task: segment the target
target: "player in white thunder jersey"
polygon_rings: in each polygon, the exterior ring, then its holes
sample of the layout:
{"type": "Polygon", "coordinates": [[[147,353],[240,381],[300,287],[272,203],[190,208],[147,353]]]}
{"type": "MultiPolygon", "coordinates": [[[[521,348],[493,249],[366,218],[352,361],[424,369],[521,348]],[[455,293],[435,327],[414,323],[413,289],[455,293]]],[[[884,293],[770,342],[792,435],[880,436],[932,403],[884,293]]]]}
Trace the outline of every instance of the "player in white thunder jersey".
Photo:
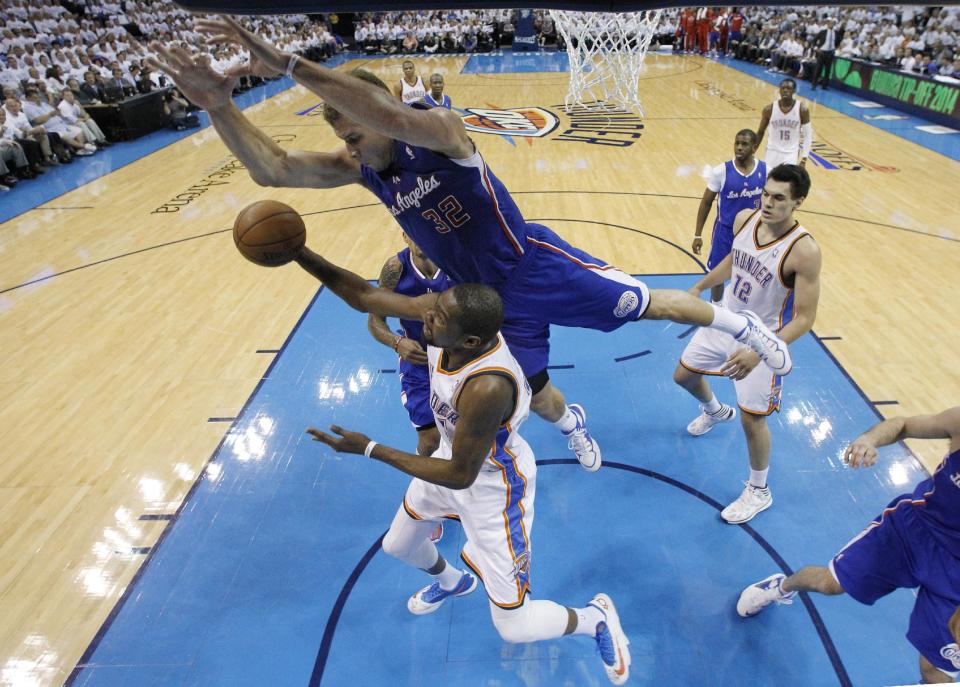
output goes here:
{"type": "Polygon", "coordinates": [[[394,89],[394,94],[406,104],[410,104],[422,101],[427,92],[422,77],[416,71],[414,63],[409,60],[405,60],[402,65],[403,77],[394,89]]]}
{"type": "Polygon", "coordinates": [[[441,446],[432,457],[420,456],[378,444],[364,435],[331,425],[335,436],[313,428],[306,430],[316,439],[341,452],[360,454],[384,462],[414,477],[383,541],[383,551],[433,576],[434,581],[411,596],[406,605],[413,614],[424,615],[436,611],[447,598],[469,594],[481,579],[487,592],[493,622],[501,637],[508,642],[533,642],[579,633],[595,639],[607,677],[617,686],[629,678],[629,645],[612,600],[600,592],[584,608],[567,608],[552,601],[530,599],[531,541],[536,483],[536,462],[531,448],[517,431],[530,412],[531,388],[499,332],[503,317],[502,301],[494,289],[480,284],[460,284],[447,290],[410,298],[386,289],[374,288],[359,276],[335,266],[306,248],[297,261],[351,306],[362,311],[423,321],[423,336],[428,345],[432,408],[441,436],[441,446]],[[448,565],[429,536],[442,518],[459,519],[467,539],[461,555],[473,573],[448,565]]]}
{"type": "Polygon", "coordinates": [[[804,166],[812,147],[812,129],[810,113],[805,103],[796,98],[796,82],[788,77],[781,82],[779,88],[780,98],[764,108],[758,130],[758,146],[769,126],[770,131],[764,158],[768,171],[780,164],[797,164],[804,166]]]}
{"type": "MultiPolygon", "coordinates": [[[[821,256],[817,244],[793,216],[809,192],[810,179],[805,169],[797,165],[780,165],[768,173],[759,210],[744,209],[735,218],[732,252],[690,289],[695,295],[729,280],[723,299],[724,306],[732,311],[758,317],[788,345],[808,332],[814,324],[819,300],[821,256]]],[[[704,375],[726,376],[733,379],[749,454],[750,477],[741,495],[720,513],[728,524],[744,523],[773,504],[767,481],[771,443],[766,417],[779,408],[782,378],[759,363],[759,358],[728,335],[701,327],[683,351],[673,379],[700,401],[702,413],[686,427],[691,435],[698,436],[710,431],[716,424],[732,420],[736,414],[735,408],[717,401],[704,375]]]]}

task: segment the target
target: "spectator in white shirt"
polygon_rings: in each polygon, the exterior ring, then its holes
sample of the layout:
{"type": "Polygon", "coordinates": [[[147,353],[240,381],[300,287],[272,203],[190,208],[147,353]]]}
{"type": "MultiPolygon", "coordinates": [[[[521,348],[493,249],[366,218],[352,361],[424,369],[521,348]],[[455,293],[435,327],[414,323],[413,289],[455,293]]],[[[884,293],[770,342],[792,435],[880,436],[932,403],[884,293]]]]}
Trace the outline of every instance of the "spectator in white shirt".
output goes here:
{"type": "Polygon", "coordinates": [[[62,98],[57,108],[63,120],[69,125],[76,126],[82,130],[86,139],[99,147],[109,146],[110,144],[99,126],[77,101],[72,91],[68,88],[64,88],[61,93],[62,98]]]}
{"type": "Polygon", "coordinates": [[[913,71],[918,58],[908,51],[906,51],[905,56],[899,61],[898,66],[901,71],[908,72],[913,71]]]}
{"type": "Polygon", "coordinates": [[[860,50],[855,45],[852,37],[847,36],[842,39],[839,49],[838,47],[838,55],[845,58],[858,57],[860,54],[860,50]]]}
{"type": "Polygon", "coordinates": [[[67,124],[53,107],[48,103],[41,99],[39,91],[34,88],[26,88],[25,93],[25,99],[23,103],[23,111],[33,126],[42,126],[46,132],[58,134],[61,140],[72,148],[74,154],[81,156],[91,155],[97,148],[88,143],[82,130],[78,127],[67,124]]]}
{"type": "Polygon", "coordinates": [[[12,97],[6,97],[4,103],[4,107],[6,115],[6,129],[12,131],[16,140],[32,140],[39,145],[41,151],[43,163],[50,165],[60,165],[53,153],[49,138],[43,126],[31,124],[26,114],[22,111],[20,101],[12,97]]]}

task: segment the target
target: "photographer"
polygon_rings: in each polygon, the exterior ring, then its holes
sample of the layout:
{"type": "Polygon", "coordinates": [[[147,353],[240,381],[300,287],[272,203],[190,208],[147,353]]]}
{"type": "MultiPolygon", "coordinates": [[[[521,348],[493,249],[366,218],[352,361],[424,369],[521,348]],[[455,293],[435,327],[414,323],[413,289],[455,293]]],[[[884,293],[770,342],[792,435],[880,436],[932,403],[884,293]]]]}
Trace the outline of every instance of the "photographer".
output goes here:
{"type": "Polygon", "coordinates": [[[195,113],[191,111],[192,106],[183,96],[178,89],[173,88],[164,95],[164,112],[169,118],[171,127],[179,131],[200,126],[200,122],[198,117],[195,113]]]}

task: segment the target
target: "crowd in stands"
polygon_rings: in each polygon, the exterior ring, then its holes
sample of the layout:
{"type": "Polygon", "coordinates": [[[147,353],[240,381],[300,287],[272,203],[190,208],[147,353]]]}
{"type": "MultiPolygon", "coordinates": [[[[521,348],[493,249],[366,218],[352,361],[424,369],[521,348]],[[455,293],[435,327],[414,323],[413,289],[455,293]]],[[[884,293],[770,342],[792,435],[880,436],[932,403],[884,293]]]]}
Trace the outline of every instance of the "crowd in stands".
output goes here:
{"type": "MultiPolygon", "coordinates": [[[[69,163],[76,157],[88,156],[112,144],[85,108],[90,106],[120,102],[152,91],[163,90],[163,106],[170,126],[181,129],[200,124],[192,107],[160,73],[152,72],[145,60],[153,54],[148,45],[153,40],[165,45],[180,45],[209,52],[213,68],[223,71],[247,58],[234,46],[207,46],[192,27],[196,17],[168,2],[133,0],[120,3],[105,0],[4,0],[0,10],[0,87],[4,96],[0,112],[0,191],[6,191],[21,180],[34,178],[54,166],[69,163]]],[[[285,49],[320,62],[342,49],[342,44],[322,21],[312,21],[302,14],[255,18],[250,26],[285,49]]],[[[245,76],[238,85],[238,91],[246,90],[263,80],[245,76]]]]}
{"type": "Polygon", "coordinates": [[[676,51],[731,55],[736,58],[767,66],[772,70],[812,80],[817,63],[817,52],[832,46],[836,56],[859,59],[923,76],[960,79],[960,6],[944,6],[901,6],[794,7],[780,6],[709,8],[689,8],[664,12],[660,34],[674,35],[674,47],[676,51]],[[828,26],[836,31],[835,45],[823,46],[823,35],[828,26]]]}
{"type": "MultiPolygon", "coordinates": [[[[488,52],[512,42],[518,17],[518,10],[457,10],[366,13],[355,21],[354,42],[356,48],[370,54],[458,53],[488,52]]],[[[556,43],[556,29],[552,18],[543,10],[535,10],[534,15],[534,29],[539,45],[556,43]]]]}

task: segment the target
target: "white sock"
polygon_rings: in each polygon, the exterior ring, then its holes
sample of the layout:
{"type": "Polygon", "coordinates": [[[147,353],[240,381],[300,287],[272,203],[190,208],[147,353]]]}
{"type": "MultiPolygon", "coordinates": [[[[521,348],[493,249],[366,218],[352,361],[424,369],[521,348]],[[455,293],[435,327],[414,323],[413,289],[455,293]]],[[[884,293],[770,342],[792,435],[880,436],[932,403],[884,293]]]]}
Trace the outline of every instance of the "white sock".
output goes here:
{"type": "Polygon", "coordinates": [[[571,410],[569,406],[565,406],[565,411],[562,417],[553,424],[564,433],[568,433],[574,430],[577,424],[577,418],[571,410]]]}
{"type": "Polygon", "coordinates": [[[577,619],[577,625],[573,632],[576,635],[581,635],[596,636],[596,626],[605,620],[605,616],[599,609],[594,606],[588,606],[584,608],[570,609],[575,612],[577,619]]]}
{"type": "Polygon", "coordinates": [[[709,326],[729,334],[735,337],[748,325],[748,321],[746,317],[737,313],[734,313],[727,309],[710,304],[714,314],[713,322],[709,326]]]}
{"type": "Polygon", "coordinates": [[[761,470],[755,470],[751,468],[749,481],[750,485],[759,488],[765,488],[767,485],[767,476],[769,468],[761,470]]]}
{"type": "Polygon", "coordinates": [[[434,576],[439,582],[441,588],[448,591],[453,589],[460,581],[464,572],[456,568],[447,563],[444,569],[438,574],[434,576]]]}
{"type": "Polygon", "coordinates": [[[715,396],[716,395],[711,395],[711,398],[708,402],[700,404],[703,411],[709,414],[714,414],[718,413],[722,409],[722,405],[715,396]]]}

